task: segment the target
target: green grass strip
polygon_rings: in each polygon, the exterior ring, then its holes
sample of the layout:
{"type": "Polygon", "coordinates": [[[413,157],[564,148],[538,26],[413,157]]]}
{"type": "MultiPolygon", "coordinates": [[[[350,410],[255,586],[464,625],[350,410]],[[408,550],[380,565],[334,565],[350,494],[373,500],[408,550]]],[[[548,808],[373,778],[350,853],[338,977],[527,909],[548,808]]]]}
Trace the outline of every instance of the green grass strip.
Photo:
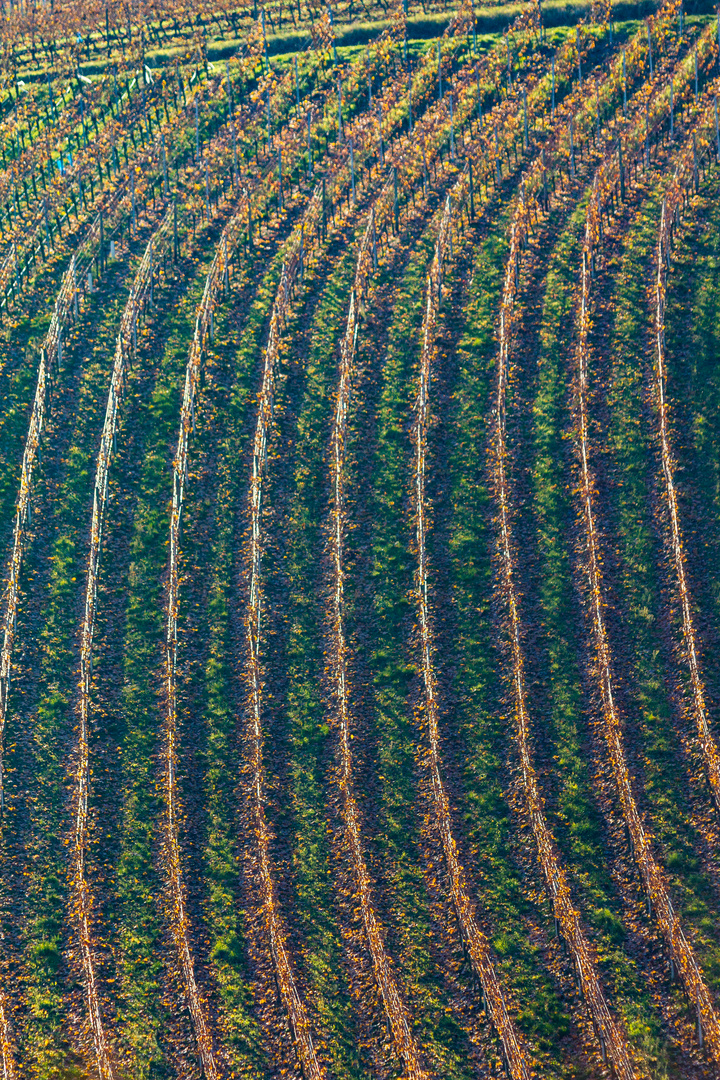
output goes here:
{"type": "MultiPolygon", "coordinates": [[[[239,825],[235,795],[238,769],[232,765],[236,751],[237,713],[230,612],[236,601],[233,554],[238,510],[247,488],[247,470],[242,468],[253,433],[247,419],[253,412],[253,392],[262,355],[262,338],[276,292],[283,252],[270,262],[240,323],[231,310],[217,314],[216,344],[205,364],[227,369],[229,385],[226,401],[213,374],[209,372],[207,388],[198,406],[198,429],[192,445],[191,473],[205,462],[206,441],[215,428],[221,431],[214,476],[203,487],[203,500],[187,499],[185,510],[185,562],[208,560],[208,605],[199,617],[200,631],[207,641],[201,678],[204,784],[207,812],[207,834],[205,840],[205,913],[211,968],[221,1002],[224,1043],[237,1076],[259,1080],[269,1072],[261,1032],[252,1016],[254,997],[249,982],[246,938],[237,890],[239,825]],[[213,538],[208,557],[196,545],[202,545],[203,536],[194,534],[194,521],[210,511],[214,501],[213,538]]],[[[191,597],[186,589],[181,601],[180,625],[189,624],[191,597]]],[[[256,264],[247,264],[239,271],[243,285],[256,268],[256,264]]]]}
{"type": "MultiPolygon", "coordinates": [[[[101,429],[115,332],[126,298],[119,264],[105,277],[102,288],[90,299],[88,317],[95,330],[90,340],[83,339],[82,352],[91,356],[83,362],[76,415],[69,419],[73,426],[62,479],[51,506],[44,508],[53,539],[50,550],[51,567],[41,619],[37,698],[30,716],[24,716],[20,702],[10,703],[9,745],[18,738],[18,727],[32,726],[31,760],[20,764],[28,778],[29,834],[24,838],[28,865],[21,937],[24,947],[25,993],[28,1010],[27,1029],[17,1032],[22,1055],[32,1075],[41,1080],[63,1074],[71,1067],[64,953],[68,947],[67,899],[67,866],[62,841],[69,825],[66,804],[67,760],[66,751],[74,726],[76,642],[76,609],[84,578],[85,547],[98,434],[101,429]]],[[[36,553],[32,551],[25,574],[30,581],[36,568],[36,553]]],[[[66,365],[78,364],[81,350],[77,345],[66,365]]]]}
{"type": "Polygon", "coordinates": [[[698,841],[684,794],[687,782],[683,758],[678,754],[677,735],[672,721],[658,620],[662,605],[658,567],[663,565],[662,552],[657,550],[647,488],[655,479],[651,445],[653,434],[642,421],[646,365],[653,363],[649,333],[651,316],[645,290],[652,269],[664,182],[658,179],[624,238],[622,262],[615,280],[611,383],[607,393],[610,412],[609,445],[612,471],[617,479],[611,490],[611,521],[621,560],[624,640],[630,645],[633,677],[628,703],[630,728],[641,740],[645,795],[650,808],[654,832],[664,850],[663,863],[669,872],[672,892],[684,920],[692,926],[697,954],[712,988],[717,988],[720,977],[720,920],[715,912],[715,894],[696,857],[698,841]]]}
{"type": "MultiPolygon", "coordinates": [[[[413,586],[416,558],[411,547],[411,529],[404,509],[412,474],[412,449],[409,426],[415,402],[427,270],[433,254],[437,225],[430,225],[418,242],[400,279],[394,263],[380,271],[378,287],[386,287],[399,278],[381,371],[369,499],[371,541],[372,609],[368,664],[373,686],[373,710],[369,723],[378,743],[372,752],[373,776],[376,861],[382,868],[384,909],[393,915],[388,930],[388,951],[398,965],[417,1024],[422,1024],[423,1046],[434,1069],[442,1076],[461,1078],[472,1074],[464,1032],[452,1009],[432,946],[433,925],[423,871],[423,845],[416,797],[418,737],[408,693],[417,669],[409,653],[408,638],[414,617],[413,586]]],[[[347,575],[348,614],[366,604],[364,584],[350,566],[347,575]]],[[[349,452],[360,458],[367,435],[360,422],[351,420],[349,452]]],[[[364,482],[358,479],[348,490],[359,489],[364,482]]]]}
{"type": "Polygon", "coordinates": [[[572,1075],[563,1041],[571,1026],[567,1011],[543,966],[531,929],[533,923],[550,924],[550,910],[546,896],[532,896],[520,877],[514,854],[514,824],[502,781],[509,749],[509,719],[505,714],[499,677],[503,662],[496,649],[491,618],[493,586],[491,514],[491,496],[488,489],[486,450],[490,417],[488,399],[494,382],[497,346],[495,326],[507,250],[508,211],[498,215],[486,238],[478,245],[458,349],[458,362],[447,429],[453,432],[449,463],[451,585],[459,662],[455,679],[457,731],[465,746],[463,818],[465,838],[480,885],[479,907],[492,926],[490,942],[497,956],[499,969],[521,1006],[517,1023],[545,1056],[549,1075],[572,1075]]]}
{"type": "Polygon", "coordinates": [[[611,991],[611,999],[623,1015],[628,1034],[638,1056],[645,1059],[649,1075],[660,1078],[668,1075],[668,1057],[659,1022],[641,973],[625,952],[626,929],[605,856],[601,818],[593,797],[583,730],[583,698],[578,644],[586,631],[575,601],[572,582],[573,554],[568,544],[572,535],[573,507],[568,477],[571,466],[565,434],[569,418],[568,386],[565,369],[568,323],[574,318],[578,267],[582,248],[587,194],[564,230],[550,260],[546,281],[536,391],[533,403],[532,507],[536,520],[540,564],[538,573],[540,610],[543,623],[548,675],[549,715],[556,789],[554,806],[545,808],[574,884],[582,915],[590,928],[603,980],[611,991]]]}
{"type": "MultiPolygon", "coordinates": [[[[163,576],[166,568],[171,490],[170,467],[179,414],[187,355],[194,330],[195,316],[214,245],[205,241],[196,253],[189,281],[172,310],[161,314],[151,329],[162,350],[149,396],[133,400],[131,421],[134,439],[143,447],[131,531],[124,610],[119,719],[110,735],[117,740],[121,797],[118,846],[109,901],[109,928],[116,957],[118,980],[117,1016],[123,1055],[134,1076],[144,1079],[168,1064],[162,1038],[170,1004],[163,1000],[166,966],[162,958],[165,942],[160,900],[167,884],[156,861],[163,829],[161,797],[156,784],[163,702],[157,692],[164,676],[163,655],[165,625],[163,576]]],[[[102,592],[97,603],[100,610],[111,599],[102,592]]]]}
{"type": "MultiPolygon", "coordinates": [[[[693,199],[693,215],[689,223],[678,232],[669,281],[666,318],[666,338],[668,354],[668,391],[674,428],[672,447],[679,463],[678,476],[681,520],[689,546],[695,575],[693,598],[716,631],[720,623],[720,341],[717,324],[717,312],[720,308],[720,214],[717,203],[720,181],[716,174],[701,185],[701,192],[693,199]],[[695,536],[688,535],[688,529],[700,526],[695,536]]],[[[710,684],[717,688],[720,678],[720,657],[716,650],[706,649],[702,657],[702,668],[710,684]]]]}
{"type": "MultiPolygon", "coordinates": [[[[329,408],[336,377],[336,359],[332,344],[338,340],[346,316],[349,291],[355,267],[355,245],[351,240],[322,285],[302,351],[303,366],[292,460],[292,491],[286,510],[288,545],[283,568],[274,565],[269,551],[265,557],[266,577],[282,571],[289,587],[286,654],[283,659],[288,688],[280,707],[285,721],[290,776],[285,819],[293,853],[292,880],[294,915],[306,943],[303,960],[314,1006],[324,1028],[334,1075],[348,1079],[369,1076],[370,1070],[363,1050],[354,1035],[353,996],[343,961],[342,930],[338,922],[333,878],[336,870],[329,842],[326,815],[327,760],[326,741],[329,735],[321,692],[324,666],[322,612],[318,593],[319,577],[318,554],[322,549],[322,523],[326,509],[324,455],[329,435],[329,408]]],[[[288,334],[288,348],[294,351],[298,346],[302,308],[288,334]]],[[[278,389],[276,408],[281,414],[288,405],[282,385],[278,389]]],[[[273,493],[268,494],[268,504],[273,505],[273,493]]]]}

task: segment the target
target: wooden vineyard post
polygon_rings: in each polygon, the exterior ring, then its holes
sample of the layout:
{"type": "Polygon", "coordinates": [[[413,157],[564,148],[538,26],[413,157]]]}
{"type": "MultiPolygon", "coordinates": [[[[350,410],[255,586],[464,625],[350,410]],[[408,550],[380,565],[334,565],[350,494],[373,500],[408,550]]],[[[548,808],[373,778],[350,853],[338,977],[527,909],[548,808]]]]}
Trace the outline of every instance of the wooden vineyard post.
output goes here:
{"type": "Polygon", "coordinates": [[[695,95],[695,99],[696,105],[698,100],[698,59],[697,44],[695,44],[694,51],[694,79],[695,95]]]}
{"type": "Polygon", "coordinates": [[[475,69],[476,71],[477,97],[477,104],[478,124],[481,131],[483,126],[482,100],[480,82],[480,69],[478,64],[475,69]]]}
{"type": "Polygon", "coordinates": [[[380,165],[384,167],[384,154],[382,130],[382,105],[380,100],[378,100],[378,124],[379,146],[379,155],[380,165]]]}
{"type": "MultiPolygon", "coordinates": [[[[448,194],[446,200],[446,206],[445,213],[448,223],[448,229],[447,233],[448,243],[448,250],[450,258],[453,259],[452,227],[452,198],[451,194],[448,194]]],[[[440,271],[442,276],[442,265],[440,271]]]]}
{"type": "Polygon", "coordinates": [[[322,236],[325,240],[327,233],[327,224],[326,201],[326,180],[323,176],[322,183],[322,236]]]}
{"type": "Polygon", "coordinates": [[[573,120],[571,117],[569,124],[570,150],[570,167],[571,177],[575,179],[575,165],[574,142],[573,120]]]}
{"type": "Polygon", "coordinates": [[[375,220],[375,209],[373,206],[372,213],[372,243],[373,265],[374,270],[377,271],[378,266],[377,249],[376,223],[375,220]]]}
{"type": "Polygon", "coordinates": [[[226,59],[225,63],[227,94],[230,118],[234,118],[234,100],[232,84],[229,69],[229,61],[226,59]]]}
{"type": "Polygon", "coordinates": [[[671,78],[670,85],[670,139],[674,139],[674,79],[671,78]]]}
{"type": "Polygon", "coordinates": [[[48,211],[47,196],[44,196],[43,201],[44,218],[48,247],[52,248],[52,242],[50,225],[48,211]]]}
{"type": "Polygon", "coordinates": [[[349,143],[350,153],[351,179],[351,186],[353,207],[357,205],[354,160],[354,152],[353,139],[351,138],[349,143]]]}
{"type": "Polygon", "coordinates": [[[555,56],[553,55],[551,62],[551,119],[554,120],[555,114],[555,56]]]}
{"type": "Polygon", "coordinates": [[[328,11],[332,35],[333,58],[334,66],[338,64],[336,45],[334,31],[334,18],[332,10],[329,4],[328,7],[328,11]]]}
{"type": "Polygon", "coordinates": [[[265,74],[269,75],[269,60],[267,40],[266,32],[265,11],[264,6],[261,11],[261,20],[263,41],[265,68],[265,74]]]}
{"type": "Polygon", "coordinates": [[[441,49],[440,42],[438,39],[437,46],[437,60],[438,82],[438,101],[442,100],[443,93],[442,88],[442,79],[441,56],[441,49]]]}
{"type": "Polygon", "coordinates": [[[308,178],[312,178],[313,168],[312,152],[311,131],[311,126],[310,115],[308,112],[307,119],[307,141],[308,163],[308,178]]]}
{"type": "Polygon", "coordinates": [[[167,199],[169,196],[168,176],[167,169],[166,152],[165,139],[165,133],[163,129],[161,136],[162,162],[163,172],[164,194],[167,199]]]}
{"type": "Polygon", "coordinates": [[[698,159],[697,158],[697,142],[696,131],[693,131],[693,178],[694,190],[697,194],[699,188],[698,159]]]}
{"type": "Polygon", "coordinates": [[[413,128],[412,103],[412,78],[411,74],[408,74],[408,125],[409,133],[412,134],[413,128]]]}
{"type": "Polygon", "coordinates": [[[600,104],[599,93],[599,86],[597,78],[595,82],[596,96],[596,123],[597,139],[599,144],[601,132],[600,104]]]}

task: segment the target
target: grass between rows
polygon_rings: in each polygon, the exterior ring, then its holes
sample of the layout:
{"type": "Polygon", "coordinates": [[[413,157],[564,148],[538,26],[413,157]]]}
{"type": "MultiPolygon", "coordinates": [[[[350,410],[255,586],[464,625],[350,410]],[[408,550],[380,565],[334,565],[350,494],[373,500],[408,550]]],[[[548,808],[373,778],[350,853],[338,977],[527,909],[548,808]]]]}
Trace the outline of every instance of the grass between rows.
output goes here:
{"type": "MultiPolygon", "coordinates": [[[[198,428],[191,447],[190,477],[184,524],[184,582],[191,571],[202,576],[207,603],[201,613],[189,611],[198,595],[184,583],[178,625],[201,632],[205,641],[197,672],[187,671],[186,695],[196,679],[200,684],[202,784],[206,806],[203,901],[210,967],[221,1004],[221,1031],[235,1076],[261,1078],[268,1073],[268,1050],[253,1012],[256,998],[249,968],[245,919],[238,892],[240,822],[237,814],[238,738],[237,693],[232,611],[237,604],[235,560],[239,507],[248,482],[247,456],[250,438],[253,398],[262,352],[262,342],[279,275],[282,251],[270,260],[241,319],[227,302],[217,316],[216,344],[205,361],[206,385],[198,406],[198,428]],[[205,533],[206,516],[212,523],[212,537],[205,533]]],[[[232,288],[243,287],[262,263],[260,254],[256,263],[243,267],[232,288]]],[[[197,715],[189,715],[186,706],[183,719],[188,728],[197,728],[197,715]]]]}
{"type": "Polygon", "coordinates": [[[320,1021],[334,1073],[343,1078],[366,1076],[372,1072],[357,1031],[353,989],[344,954],[345,927],[340,922],[333,879],[336,867],[327,824],[328,742],[329,733],[322,690],[324,679],[320,561],[326,505],[324,460],[329,432],[329,405],[333,398],[337,362],[335,346],[346,316],[348,294],[355,266],[355,247],[350,229],[344,252],[336,256],[324,282],[312,282],[316,295],[297,311],[284,346],[284,375],[278,386],[277,407],[282,441],[273,445],[269,453],[271,483],[267,498],[277,522],[282,520],[282,534],[270,546],[265,561],[269,595],[281,588],[286,603],[270,669],[279,674],[278,715],[282,717],[276,751],[288,755],[285,811],[279,819],[290,853],[291,882],[287,900],[303,938],[303,961],[313,1007],[320,1021]],[[276,486],[278,465],[285,452],[288,456],[282,471],[290,490],[284,495],[276,486]]]}
{"type": "MultiPolygon", "coordinates": [[[[491,530],[491,494],[488,487],[487,454],[491,416],[488,403],[495,375],[497,342],[495,320],[500,298],[507,247],[508,210],[501,211],[490,225],[485,239],[479,244],[462,316],[449,383],[450,405],[444,425],[452,434],[447,452],[447,535],[454,658],[452,732],[461,749],[458,764],[464,789],[458,809],[473,872],[477,875],[480,909],[500,971],[518,1003],[518,1024],[537,1047],[552,1074],[570,1075],[564,1042],[569,1030],[569,1016],[540,958],[534,924],[548,922],[550,909],[524,883],[514,831],[515,824],[504,784],[511,734],[503,698],[502,661],[495,641],[492,614],[494,537],[491,530]]],[[[431,557],[436,566],[443,557],[442,547],[431,538],[431,557]]]]}
{"type": "Polygon", "coordinates": [[[716,173],[701,185],[700,193],[694,197],[690,220],[678,233],[669,280],[666,317],[666,339],[672,447],[678,462],[676,479],[693,599],[698,608],[696,622],[706,646],[702,649],[702,671],[709,684],[711,712],[716,713],[720,680],[720,655],[714,646],[720,626],[720,408],[719,354],[716,315],[720,284],[720,246],[717,233],[717,195],[720,184],[716,173]]]}
{"type": "MultiPolygon", "coordinates": [[[[157,859],[162,835],[162,808],[157,774],[163,704],[157,691],[161,681],[164,633],[164,583],[172,486],[170,466],[177,429],[186,359],[213,246],[205,237],[191,263],[181,267],[180,287],[173,290],[172,301],[150,324],[139,347],[153,357],[153,375],[142,395],[136,395],[122,423],[125,439],[131,431],[135,452],[123,471],[136,478],[124,536],[117,533],[110,513],[104,543],[104,570],[98,601],[100,632],[113,600],[117,576],[127,576],[120,608],[122,632],[117,663],[106,669],[102,652],[95,667],[110,709],[105,743],[117,747],[113,778],[118,785],[117,834],[109,843],[115,848],[104,913],[116,968],[116,1027],[125,1066],[140,1078],[162,1076],[169,1067],[165,1031],[171,1014],[165,986],[167,967],[161,899],[166,883],[157,859]]],[[[104,794],[100,788],[96,795],[101,804],[104,794]]]]}
{"type": "Polygon", "coordinates": [[[84,556],[98,434],[101,427],[116,323],[126,299],[119,265],[110,272],[91,301],[87,316],[93,333],[85,332],[66,361],[65,375],[83,358],[71,431],[57,484],[49,490],[50,500],[35,508],[43,541],[32,549],[24,577],[24,587],[32,592],[34,578],[39,575],[44,591],[29,608],[21,607],[20,635],[36,645],[37,686],[26,694],[23,675],[12,689],[7,737],[9,746],[22,748],[11,760],[18,777],[10,779],[10,802],[18,810],[13,828],[6,819],[6,831],[26,861],[20,937],[23,948],[23,995],[26,1008],[25,1025],[17,1033],[21,1056],[31,1076],[48,1077],[70,1066],[66,958],[71,930],[66,920],[68,889],[66,856],[61,840],[67,835],[68,749],[73,742],[78,601],[84,579],[84,556]],[[32,626],[22,623],[38,607],[32,626]],[[49,561],[47,575],[39,560],[49,561]],[[12,793],[13,779],[19,787],[12,793]]]}
{"type": "Polygon", "coordinates": [[[378,884],[376,891],[387,935],[387,949],[398,970],[424,1053],[437,1074],[461,1078],[472,1072],[469,1038],[456,1013],[443,970],[446,958],[424,877],[423,819],[417,796],[418,735],[409,691],[416,669],[408,642],[414,615],[412,591],[415,561],[411,548],[408,497],[412,456],[409,432],[416,392],[426,275],[433,252],[438,222],[434,219],[418,238],[408,258],[394,259],[382,268],[376,283],[378,291],[392,297],[388,326],[370,321],[359,342],[358,369],[366,374],[355,391],[348,426],[348,513],[351,524],[347,539],[347,624],[359,661],[356,678],[370,683],[354,708],[362,717],[357,725],[361,746],[357,758],[357,789],[366,824],[367,845],[378,884]]]}
{"type": "Polygon", "coordinates": [[[629,647],[632,678],[628,699],[628,737],[640,740],[637,760],[642,762],[642,790],[649,807],[654,831],[663,848],[663,861],[670,874],[671,888],[686,923],[691,927],[694,943],[710,986],[716,988],[720,974],[720,925],[714,911],[717,894],[697,858],[699,839],[687,798],[686,760],[678,754],[676,725],[673,720],[672,675],[664,666],[667,655],[662,636],[662,575],[667,573],[653,528],[649,491],[656,480],[656,461],[649,424],[642,423],[644,386],[649,384],[651,314],[646,294],[657,235],[663,184],[656,183],[624,238],[622,263],[615,281],[611,381],[607,391],[609,414],[608,442],[613,479],[608,521],[617,540],[621,576],[620,591],[625,634],[624,645],[629,647]]]}
{"type": "Polygon", "coordinates": [[[554,798],[548,816],[576,890],[582,914],[590,928],[602,976],[625,1022],[631,1042],[653,1077],[667,1075],[667,1054],[657,1015],[637,963],[626,955],[626,935],[622,906],[610,874],[604,849],[605,837],[599,810],[593,795],[593,780],[588,764],[584,723],[581,658],[577,648],[586,633],[573,588],[573,511],[570,476],[574,465],[569,456],[566,436],[570,422],[567,372],[567,325],[575,316],[575,303],[587,199],[585,195],[553,250],[544,284],[544,299],[536,385],[532,409],[533,434],[532,505],[539,551],[538,581],[540,610],[543,627],[543,655],[549,700],[549,731],[552,747],[554,798]]]}

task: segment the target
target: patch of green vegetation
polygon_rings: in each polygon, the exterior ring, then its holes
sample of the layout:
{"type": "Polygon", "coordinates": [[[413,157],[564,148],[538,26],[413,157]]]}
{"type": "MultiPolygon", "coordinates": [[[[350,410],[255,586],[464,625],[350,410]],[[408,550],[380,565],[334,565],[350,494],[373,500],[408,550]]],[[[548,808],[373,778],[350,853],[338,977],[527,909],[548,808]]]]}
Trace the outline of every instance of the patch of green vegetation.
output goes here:
{"type": "Polygon", "coordinates": [[[368,722],[368,769],[372,774],[373,866],[377,866],[384,896],[388,952],[396,963],[425,1051],[435,1070],[444,1076],[462,1078],[472,1069],[461,1018],[450,1014],[448,986],[433,938],[436,930],[423,871],[425,861],[421,814],[417,802],[418,736],[410,693],[418,669],[409,642],[414,614],[413,580],[416,563],[407,498],[413,467],[413,451],[409,430],[416,397],[427,270],[432,258],[437,229],[436,219],[423,233],[400,272],[394,259],[379,272],[378,288],[387,288],[397,281],[386,346],[367,340],[375,335],[371,327],[360,339],[358,365],[371,370],[381,363],[381,373],[371,420],[356,405],[349,422],[348,455],[355,468],[349,469],[349,513],[351,520],[369,509],[370,527],[357,538],[353,529],[348,536],[346,601],[348,624],[359,619],[365,630],[357,638],[370,641],[367,657],[372,687],[372,710],[368,722]],[[369,538],[368,567],[372,588],[372,606],[368,607],[363,554],[354,549],[369,538]],[[372,480],[368,492],[364,465],[372,480]]]}
{"type": "Polygon", "coordinates": [[[478,246],[464,308],[447,427],[454,433],[448,457],[448,499],[452,509],[449,526],[452,595],[457,664],[453,690],[457,698],[453,719],[464,745],[462,810],[465,841],[478,875],[480,912],[492,927],[491,943],[497,954],[499,971],[523,1009],[517,1021],[543,1055],[549,1075],[573,1075],[562,1041],[569,1030],[569,1016],[544,968],[530,927],[538,920],[547,924],[551,915],[546,901],[531,899],[519,873],[512,831],[511,811],[502,784],[511,739],[499,675],[503,664],[493,637],[491,606],[493,590],[491,504],[487,473],[486,448],[488,444],[489,396],[496,369],[497,347],[495,317],[500,298],[507,247],[508,211],[501,211],[489,227],[487,236],[478,246]]]}
{"type": "MultiPolygon", "coordinates": [[[[244,913],[238,895],[238,838],[241,825],[238,820],[236,798],[236,770],[228,766],[236,750],[237,717],[231,617],[237,586],[232,569],[239,503],[246,491],[248,472],[240,466],[246,459],[252,428],[249,421],[262,353],[262,341],[279,278],[282,249],[269,263],[241,319],[237,319],[233,304],[226,302],[216,319],[216,348],[206,357],[207,383],[197,407],[198,428],[191,445],[190,475],[216,456],[215,475],[203,486],[202,495],[188,489],[184,527],[184,560],[187,565],[206,563],[208,602],[203,613],[191,612],[189,590],[183,590],[179,615],[180,625],[198,627],[207,641],[201,680],[204,784],[207,814],[207,833],[204,846],[205,883],[204,904],[212,970],[222,1005],[221,1021],[225,1044],[230,1054],[235,1075],[259,1080],[269,1071],[262,1034],[252,1014],[255,1003],[249,977],[244,913]],[[213,523],[211,551],[203,553],[205,534],[201,523],[209,512],[213,523]]],[[[244,284],[257,271],[257,261],[240,270],[244,284]]]]}
{"type": "MultiPolygon", "coordinates": [[[[124,431],[132,423],[133,439],[142,454],[132,520],[124,604],[119,716],[112,737],[117,739],[121,806],[118,816],[117,854],[113,874],[109,915],[118,976],[117,1020],[135,1076],[151,1077],[153,1068],[164,1062],[163,1029],[167,1016],[162,992],[167,967],[162,958],[163,926],[158,900],[167,888],[155,858],[163,834],[162,803],[156,784],[163,707],[157,691],[163,680],[163,649],[165,625],[163,576],[167,560],[167,543],[172,486],[170,481],[173,441],[176,435],[186,358],[194,329],[195,315],[213,248],[206,243],[195,265],[184,267],[188,287],[180,290],[181,300],[153,324],[153,337],[160,353],[152,360],[156,371],[147,395],[135,395],[130,416],[124,417],[124,431]]],[[[100,595],[99,606],[111,598],[100,595]]]]}
{"type": "Polygon", "coordinates": [[[711,986],[716,986],[720,967],[720,923],[713,915],[716,891],[704,871],[691,868],[700,843],[687,801],[686,759],[679,753],[664,665],[666,657],[659,623],[663,605],[659,567],[665,573],[665,560],[656,535],[649,493],[659,474],[652,444],[653,428],[644,422],[644,396],[652,374],[651,315],[646,293],[657,239],[663,183],[658,179],[624,238],[622,263],[614,287],[615,313],[612,343],[612,367],[607,399],[610,412],[609,444],[614,481],[610,489],[609,521],[617,542],[621,563],[622,615],[627,640],[630,644],[633,681],[628,695],[628,723],[633,734],[641,739],[642,782],[655,834],[662,846],[664,864],[671,872],[671,889],[678,909],[694,928],[694,944],[711,986]]]}
{"type": "Polygon", "coordinates": [[[667,1048],[662,1040],[661,1023],[635,963],[626,956],[622,910],[606,863],[602,823],[594,800],[585,739],[580,662],[577,645],[588,631],[573,593],[573,553],[568,543],[572,535],[573,505],[571,489],[574,466],[565,437],[570,421],[568,364],[572,364],[567,328],[576,315],[577,280],[588,197],[586,193],[562,234],[550,260],[544,287],[545,293],[533,411],[532,507],[536,524],[540,562],[538,575],[540,611],[543,627],[543,665],[548,672],[549,726],[553,751],[555,800],[545,808],[579,898],[581,913],[592,931],[602,976],[624,1018],[636,1053],[653,1076],[667,1076],[667,1048]]]}
{"type": "MultiPolygon", "coordinates": [[[[69,898],[65,850],[59,840],[67,831],[67,770],[66,749],[74,728],[76,652],[76,604],[84,583],[85,522],[89,521],[97,431],[101,428],[108,380],[108,356],[112,354],[117,321],[126,299],[119,267],[107,275],[100,290],[91,298],[87,319],[94,329],[89,343],[85,335],[81,350],[87,357],[81,371],[76,411],[61,479],[50,505],[43,509],[50,519],[43,527],[51,532],[50,567],[39,626],[39,664],[37,698],[27,706],[20,700],[10,698],[8,739],[12,742],[19,725],[31,726],[30,762],[24,764],[27,774],[28,829],[25,842],[29,873],[24,877],[23,917],[21,936],[25,954],[25,993],[29,1016],[21,1038],[21,1054],[38,1080],[52,1077],[67,1066],[68,1001],[66,996],[70,931],[66,916],[69,898]]],[[[80,349],[76,346],[66,357],[66,374],[80,363],[80,349]]],[[[31,554],[25,579],[33,579],[37,569],[31,554]]],[[[9,777],[10,803],[18,800],[9,777]]]]}
{"type": "MultiPolygon", "coordinates": [[[[678,232],[668,285],[666,320],[666,340],[673,451],[678,460],[677,481],[681,520],[690,547],[693,599],[714,625],[720,624],[720,416],[720,349],[715,318],[720,295],[720,252],[717,199],[720,182],[714,169],[693,200],[693,214],[678,232]],[[697,529],[697,539],[690,534],[697,529]]],[[[720,675],[720,657],[715,649],[705,647],[702,654],[702,670],[711,686],[717,686],[720,675]]]]}
{"type": "Polygon", "coordinates": [[[283,499],[276,469],[269,476],[265,500],[284,520],[281,547],[268,549],[263,562],[269,588],[287,589],[282,649],[278,657],[286,681],[279,707],[283,720],[283,739],[289,755],[288,788],[281,828],[292,848],[291,880],[293,917],[301,927],[304,943],[302,960],[310,987],[311,1002],[321,1022],[334,1074],[348,1079],[368,1076],[371,1069],[357,1034],[353,992],[349,980],[333,880],[336,869],[328,838],[327,805],[328,766],[326,740],[330,737],[322,694],[324,678],[322,588],[318,554],[322,549],[322,525],[326,511],[324,458],[329,434],[330,406],[336,374],[335,345],[347,314],[347,300],[355,266],[355,244],[350,239],[324,283],[311,283],[314,292],[296,313],[286,341],[286,357],[302,358],[302,370],[294,372],[286,365],[275,397],[278,415],[298,409],[289,457],[280,474],[289,478],[290,495],[283,499]],[[306,318],[310,326],[300,332],[306,318]]]}

